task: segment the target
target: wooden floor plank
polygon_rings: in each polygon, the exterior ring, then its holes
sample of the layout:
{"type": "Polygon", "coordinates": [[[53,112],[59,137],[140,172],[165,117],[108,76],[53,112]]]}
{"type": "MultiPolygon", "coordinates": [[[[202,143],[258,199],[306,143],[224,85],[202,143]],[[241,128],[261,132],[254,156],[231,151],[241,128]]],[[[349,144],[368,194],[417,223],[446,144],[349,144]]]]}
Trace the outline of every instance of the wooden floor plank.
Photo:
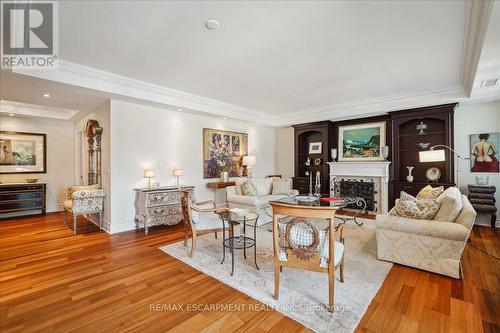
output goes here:
{"type": "MultiPolygon", "coordinates": [[[[78,234],[74,237],[70,226],[64,224],[61,212],[43,216],[27,217],[0,221],[0,332],[101,332],[280,332],[310,332],[307,328],[230,287],[202,273],[159,250],[160,246],[183,239],[182,226],[153,228],[147,237],[141,230],[111,235],[102,232],[81,217],[78,222],[78,234]],[[161,309],[161,306],[176,305],[185,307],[190,304],[229,305],[240,306],[236,312],[223,307],[210,312],[199,309],[161,309]]],[[[474,227],[470,240],[465,249],[462,261],[465,279],[457,280],[395,264],[360,322],[355,332],[500,332],[500,263],[482,250],[497,256],[500,252],[499,231],[485,227],[474,227]]]]}

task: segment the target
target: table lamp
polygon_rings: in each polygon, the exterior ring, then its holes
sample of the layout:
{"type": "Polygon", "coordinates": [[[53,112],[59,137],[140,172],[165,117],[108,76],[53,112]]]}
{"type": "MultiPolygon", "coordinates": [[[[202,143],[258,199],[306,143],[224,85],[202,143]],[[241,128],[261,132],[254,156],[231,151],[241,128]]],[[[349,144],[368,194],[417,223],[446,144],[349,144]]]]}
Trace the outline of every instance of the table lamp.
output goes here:
{"type": "Polygon", "coordinates": [[[430,150],[426,151],[419,151],[419,161],[424,163],[429,162],[440,162],[445,161],[445,149],[435,150],[435,148],[443,148],[448,149],[457,157],[455,166],[456,172],[456,187],[459,188],[459,159],[466,160],[470,160],[470,157],[464,157],[460,156],[457,152],[450,147],[446,145],[437,145],[430,147],[430,150]]]}
{"type": "Polygon", "coordinates": [[[151,179],[154,178],[155,175],[154,170],[145,170],[144,173],[144,178],[147,178],[148,180],[148,188],[152,187],[151,186],[151,179]]]}
{"type": "Polygon", "coordinates": [[[176,178],[176,184],[180,189],[180,178],[183,174],[183,170],[181,169],[174,169],[173,172],[173,174],[176,178]]]}
{"type": "Polygon", "coordinates": [[[251,168],[256,165],[256,157],[254,156],[243,156],[243,158],[242,165],[247,167],[247,172],[248,178],[252,178],[251,173],[251,168]]]}

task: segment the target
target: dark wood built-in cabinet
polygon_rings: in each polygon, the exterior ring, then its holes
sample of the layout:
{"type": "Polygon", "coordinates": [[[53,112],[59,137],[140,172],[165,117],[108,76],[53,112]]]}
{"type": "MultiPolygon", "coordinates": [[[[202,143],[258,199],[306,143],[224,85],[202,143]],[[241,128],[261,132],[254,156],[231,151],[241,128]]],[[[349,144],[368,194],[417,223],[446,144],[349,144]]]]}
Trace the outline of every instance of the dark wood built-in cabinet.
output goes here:
{"type": "Polygon", "coordinates": [[[321,176],[321,193],[325,195],[329,195],[329,168],[327,162],[331,161],[330,154],[330,149],[334,146],[335,138],[333,122],[329,121],[318,122],[298,125],[294,125],[295,153],[295,176],[293,179],[293,188],[298,190],[302,194],[309,193],[309,176],[306,176],[306,170],[312,175],[313,191],[315,182],[316,172],[319,171],[321,176]],[[320,154],[309,154],[309,145],[313,142],[322,142],[322,150],[320,154]],[[311,163],[310,167],[305,165],[309,156],[311,163]],[[321,162],[315,166],[314,161],[319,158],[321,162]]]}
{"type": "Polygon", "coordinates": [[[454,157],[450,150],[445,149],[445,161],[424,163],[419,162],[419,152],[436,145],[445,145],[453,147],[453,116],[456,103],[450,104],[399,111],[389,113],[392,121],[392,134],[393,138],[392,149],[392,162],[391,167],[392,175],[389,203],[391,208],[402,191],[415,195],[426,185],[450,187],[454,185],[454,157]],[[426,177],[426,171],[432,167],[437,167],[441,172],[441,176],[438,182],[429,182],[426,177]],[[412,182],[408,182],[406,178],[408,174],[407,166],[413,166],[412,174],[414,178],[412,182]],[[421,134],[416,126],[421,123],[427,124],[427,128],[422,131],[426,134],[421,134]],[[419,143],[429,144],[427,148],[418,147],[419,143]]]}
{"type": "Polygon", "coordinates": [[[39,210],[43,214],[45,214],[46,208],[46,184],[42,183],[38,184],[9,183],[5,184],[0,184],[0,219],[4,213],[23,212],[39,210]]]}

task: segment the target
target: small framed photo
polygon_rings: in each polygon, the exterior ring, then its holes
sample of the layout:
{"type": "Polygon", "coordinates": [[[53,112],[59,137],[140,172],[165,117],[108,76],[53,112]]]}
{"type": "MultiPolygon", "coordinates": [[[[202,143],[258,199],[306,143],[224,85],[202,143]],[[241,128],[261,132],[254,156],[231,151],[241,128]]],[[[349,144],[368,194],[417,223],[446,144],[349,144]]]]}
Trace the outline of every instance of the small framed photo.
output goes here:
{"type": "Polygon", "coordinates": [[[321,154],[322,152],[322,142],[311,142],[309,145],[309,154],[321,154]]]}

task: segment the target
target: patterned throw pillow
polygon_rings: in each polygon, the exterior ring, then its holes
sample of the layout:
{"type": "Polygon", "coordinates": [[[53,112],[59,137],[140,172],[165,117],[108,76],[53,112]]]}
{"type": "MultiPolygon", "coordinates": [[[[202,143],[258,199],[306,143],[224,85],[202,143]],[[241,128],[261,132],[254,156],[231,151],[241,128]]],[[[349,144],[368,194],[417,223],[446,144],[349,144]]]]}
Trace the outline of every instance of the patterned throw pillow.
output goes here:
{"type": "Polygon", "coordinates": [[[251,181],[245,181],[242,186],[242,191],[245,196],[256,196],[257,194],[257,190],[256,188],[251,181]]]}
{"type": "Polygon", "coordinates": [[[417,198],[403,191],[400,192],[400,198],[398,198],[402,201],[417,201],[417,198]]]}
{"type": "Polygon", "coordinates": [[[417,200],[436,200],[439,196],[444,190],[444,186],[441,186],[434,188],[432,186],[428,185],[427,186],[420,190],[416,197],[417,200]]]}
{"type": "Polygon", "coordinates": [[[390,211],[389,215],[399,216],[409,218],[430,220],[436,215],[441,205],[434,200],[414,200],[416,201],[408,200],[400,200],[394,208],[390,211]]]}

